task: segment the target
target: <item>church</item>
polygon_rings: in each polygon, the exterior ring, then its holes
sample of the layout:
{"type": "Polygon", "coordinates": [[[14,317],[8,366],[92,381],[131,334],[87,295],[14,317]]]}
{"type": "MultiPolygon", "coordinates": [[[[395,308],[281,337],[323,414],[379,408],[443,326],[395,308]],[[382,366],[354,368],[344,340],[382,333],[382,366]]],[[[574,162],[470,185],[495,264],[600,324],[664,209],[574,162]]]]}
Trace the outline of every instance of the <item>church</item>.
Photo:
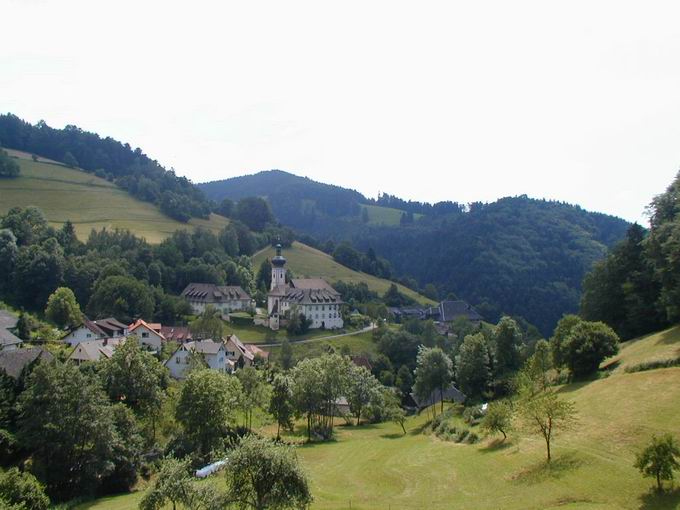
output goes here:
{"type": "Polygon", "coordinates": [[[279,243],[276,247],[276,256],[271,260],[272,270],[271,286],[268,295],[268,315],[269,327],[276,331],[293,311],[302,314],[311,321],[310,329],[340,329],[344,326],[341,311],[342,300],[339,293],[323,279],[317,278],[293,279],[286,283],[286,259],[281,255],[282,248],[279,243]]]}

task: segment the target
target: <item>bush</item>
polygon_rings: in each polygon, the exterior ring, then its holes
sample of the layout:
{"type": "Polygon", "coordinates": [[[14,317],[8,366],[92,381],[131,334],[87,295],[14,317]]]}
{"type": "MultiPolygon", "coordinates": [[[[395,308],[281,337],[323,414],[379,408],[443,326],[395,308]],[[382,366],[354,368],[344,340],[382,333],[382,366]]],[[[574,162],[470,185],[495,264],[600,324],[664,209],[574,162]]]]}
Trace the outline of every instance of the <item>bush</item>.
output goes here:
{"type": "Polygon", "coordinates": [[[644,362],[631,366],[625,367],[624,371],[627,373],[631,373],[650,370],[662,368],[668,368],[678,366],[680,366],[680,355],[679,357],[663,360],[653,360],[644,362]]]}
{"type": "Polygon", "coordinates": [[[26,510],[47,510],[50,504],[50,500],[44,492],[44,488],[32,474],[20,472],[17,468],[13,468],[0,475],[0,493],[4,501],[10,505],[19,505],[26,510]]]}
{"type": "Polygon", "coordinates": [[[484,417],[484,413],[480,406],[475,406],[471,407],[466,407],[463,413],[463,418],[465,422],[469,425],[474,426],[478,425],[484,417]]]}

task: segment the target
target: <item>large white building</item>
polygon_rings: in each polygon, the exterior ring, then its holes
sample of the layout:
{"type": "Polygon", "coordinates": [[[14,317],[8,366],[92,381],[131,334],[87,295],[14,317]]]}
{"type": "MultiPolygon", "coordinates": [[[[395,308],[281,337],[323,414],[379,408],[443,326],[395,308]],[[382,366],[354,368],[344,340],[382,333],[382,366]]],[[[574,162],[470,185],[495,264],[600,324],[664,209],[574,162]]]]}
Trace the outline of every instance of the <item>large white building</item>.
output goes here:
{"type": "Polygon", "coordinates": [[[289,282],[286,281],[286,260],[281,253],[281,244],[277,246],[276,256],[272,260],[272,275],[270,291],[268,295],[268,317],[270,329],[278,330],[282,319],[287,319],[292,312],[302,314],[311,321],[310,328],[341,329],[344,325],[341,312],[342,300],[340,294],[329,284],[324,280],[319,278],[293,279],[289,282]]]}
{"type": "Polygon", "coordinates": [[[192,308],[194,314],[199,315],[203,313],[209,304],[220,311],[223,316],[227,316],[230,312],[247,311],[254,307],[253,301],[249,294],[244,291],[240,286],[220,286],[212,284],[200,283],[190,283],[184,290],[181,295],[188,301],[192,308]]]}

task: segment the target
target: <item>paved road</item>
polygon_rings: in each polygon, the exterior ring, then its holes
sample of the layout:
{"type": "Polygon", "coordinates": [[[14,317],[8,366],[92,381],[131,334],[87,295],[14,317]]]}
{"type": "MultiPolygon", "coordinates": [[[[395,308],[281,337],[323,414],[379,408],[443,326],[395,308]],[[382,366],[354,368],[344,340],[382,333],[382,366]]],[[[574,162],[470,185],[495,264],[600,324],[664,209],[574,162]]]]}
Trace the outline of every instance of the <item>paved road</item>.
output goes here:
{"type": "MultiPolygon", "coordinates": [[[[315,342],[328,340],[345,337],[356,335],[371,331],[377,327],[373,322],[371,325],[367,327],[357,331],[342,334],[334,335],[323,337],[318,337],[304,340],[290,341],[290,344],[298,344],[315,342]]],[[[275,342],[277,343],[259,344],[253,344],[259,347],[273,347],[280,346],[282,342],[275,342]]]]}

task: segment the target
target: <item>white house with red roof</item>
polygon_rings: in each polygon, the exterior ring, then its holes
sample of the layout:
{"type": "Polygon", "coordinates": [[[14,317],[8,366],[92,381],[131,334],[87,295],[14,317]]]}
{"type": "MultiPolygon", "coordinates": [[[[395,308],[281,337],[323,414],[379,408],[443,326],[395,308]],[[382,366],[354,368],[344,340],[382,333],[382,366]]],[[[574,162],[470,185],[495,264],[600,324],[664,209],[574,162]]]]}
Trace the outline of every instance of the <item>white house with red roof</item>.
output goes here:
{"type": "Polygon", "coordinates": [[[160,351],[163,343],[165,339],[161,332],[161,324],[153,323],[148,323],[141,319],[139,319],[129,326],[128,330],[130,335],[134,335],[138,337],[141,345],[149,348],[155,351],[160,351]]]}
{"type": "Polygon", "coordinates": [[[83,324],[71,330],[66,336],[62,338],[62,341],[72,346],[75,346],[82,342],[95,340],[110,339],[119,339],[128,336],[128,326],[113,318],[99,319],[101,320],[92,321],[88,319],[84,320],[83,324]]]}

